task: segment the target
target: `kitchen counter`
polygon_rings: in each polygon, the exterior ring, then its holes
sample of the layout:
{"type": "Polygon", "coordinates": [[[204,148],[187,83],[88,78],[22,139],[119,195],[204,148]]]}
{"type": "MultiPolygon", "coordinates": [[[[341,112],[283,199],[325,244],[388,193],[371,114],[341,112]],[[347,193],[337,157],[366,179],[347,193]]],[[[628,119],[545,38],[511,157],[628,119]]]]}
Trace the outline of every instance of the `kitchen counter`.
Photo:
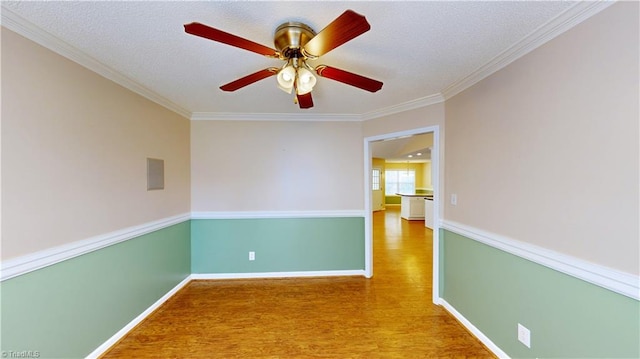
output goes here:
{"type": "Polygon", "coordinates": [[[407,194],[397,193],[397,195],[401,196],[401,218],[408,220],[425,220],[425,200],[433,201],[433,195],[421,194],[407,194]]]}
{"type": "Polygon", "coordinates": [[[412,198],[424,198],[422,199],[433,201],[433,194],[410,194],[396,193],[397,196],[412,198]]]}
{"type": "Polygon", "coordinates": [[[422,197],[426,199],[433,199],[433,194],[409,194],[397,193],[395,194],[399,196],[414,197],[422,197]]]}

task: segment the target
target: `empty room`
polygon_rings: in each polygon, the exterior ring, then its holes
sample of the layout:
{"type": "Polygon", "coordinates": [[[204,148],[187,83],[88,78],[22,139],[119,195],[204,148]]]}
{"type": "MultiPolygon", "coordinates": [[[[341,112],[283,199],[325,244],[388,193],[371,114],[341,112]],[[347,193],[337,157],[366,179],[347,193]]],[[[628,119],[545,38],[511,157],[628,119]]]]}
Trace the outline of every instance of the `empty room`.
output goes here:
{"type": "Polygon", "coordinates": [[[638,2],[544,1],[485,2],[429,1],[265,1],[61,2],[1,1],[1,226],[0,351],[5,358],[434,358],[443,357],[556,358],[640,358],[640,6],[638,2]]]}

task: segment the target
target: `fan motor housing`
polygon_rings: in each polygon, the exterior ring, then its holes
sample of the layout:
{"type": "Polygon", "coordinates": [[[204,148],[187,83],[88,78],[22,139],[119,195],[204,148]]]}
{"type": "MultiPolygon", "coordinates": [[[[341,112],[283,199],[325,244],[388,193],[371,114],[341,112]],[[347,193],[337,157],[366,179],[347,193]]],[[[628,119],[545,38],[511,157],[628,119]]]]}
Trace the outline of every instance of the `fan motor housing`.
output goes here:
{"type": "Polygon", "coordinates": [[[312,28],[305,24],[297,22],[288,22],[279,26],[276,30],[274,37],[274,44],[276,48],[284,58],[288,59],[291,58],[304,57],[301,52],[301,48],[312,38],[316,35],[315,31],[312,28]]]}

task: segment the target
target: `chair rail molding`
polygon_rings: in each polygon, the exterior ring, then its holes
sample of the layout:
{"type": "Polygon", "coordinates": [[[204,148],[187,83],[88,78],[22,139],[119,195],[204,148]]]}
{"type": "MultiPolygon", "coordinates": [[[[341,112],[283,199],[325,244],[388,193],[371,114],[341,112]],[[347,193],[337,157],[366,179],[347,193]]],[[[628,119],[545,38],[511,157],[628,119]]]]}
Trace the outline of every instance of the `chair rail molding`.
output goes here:
{"type": "Polygon", "coordinates": [[[531,244],[502,236],[449,220],[442,220],[441,228],[517,256],[596,285],[612,291],[640,301],[640,277],[632,274],[613,269],[531,244]]]}

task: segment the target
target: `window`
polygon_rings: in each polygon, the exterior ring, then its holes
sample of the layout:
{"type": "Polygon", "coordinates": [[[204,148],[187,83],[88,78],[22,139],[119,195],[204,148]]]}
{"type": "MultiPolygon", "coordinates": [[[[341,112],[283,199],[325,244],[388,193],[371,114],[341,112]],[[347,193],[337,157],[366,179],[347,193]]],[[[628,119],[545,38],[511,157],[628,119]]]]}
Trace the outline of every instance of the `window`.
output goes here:
{"type": "Polygon", "coordinates": [[[372,190],[376,191],[377,190],[381,190],[380,184],[381,170],[377,168],[372,170],[372,190]]]}
{"type": "Polygon", "coordinates": [[[394,195],[397,193],[415,193],[415,170],[386,170],[385,173],[385,195],[394,195]]]}

